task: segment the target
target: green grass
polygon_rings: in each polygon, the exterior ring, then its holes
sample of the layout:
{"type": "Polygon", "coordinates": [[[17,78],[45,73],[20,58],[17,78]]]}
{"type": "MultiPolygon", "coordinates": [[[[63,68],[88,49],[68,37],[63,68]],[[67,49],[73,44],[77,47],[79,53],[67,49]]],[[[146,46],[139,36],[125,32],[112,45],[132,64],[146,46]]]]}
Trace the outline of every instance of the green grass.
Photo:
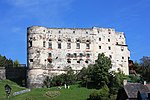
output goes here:
{"type": "Polygon", "coordinates": [[[0,80],[0,100],[5,100],[6,99],[6,95],[5,88],[4,88],[7,83],[12,89],[11,94],[10,93],[11,97],[13,93],[21,90],[24,90],[25,88],[19,86],[15,83],[9,80],[0,80]]]}
{"type": "Polygon", "coordinates": [[[12,96],[13,92],[19,91],[25,89],[25,88],[20,87],[16,84],[10,81],[6,80],[7,81],[0,81],[0,100],[5,100],[5,92],[4,88],[5,84],[9,84],[12,88],[12,92],[10,97],[11,100],[86,100],[88,97],[90,93],[94,91],[94,89],[89,89],[82,87],[78,87],[78,85],[72,85],[71,84],[70,89],[64,89],[64,87],[61,88],[63,89],[58,89],[58,87],[46,88],[42,88],[32,89],[31,92],[25,93],[20,95],[14,96],[13,95],[12,96]]]}

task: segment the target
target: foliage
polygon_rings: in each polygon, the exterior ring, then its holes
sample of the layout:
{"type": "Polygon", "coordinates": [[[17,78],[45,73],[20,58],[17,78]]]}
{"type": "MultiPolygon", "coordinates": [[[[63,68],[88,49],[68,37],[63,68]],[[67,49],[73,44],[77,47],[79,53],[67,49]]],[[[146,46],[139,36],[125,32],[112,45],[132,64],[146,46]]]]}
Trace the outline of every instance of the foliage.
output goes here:
{"type": "Polygon", "coordinates": [[[150,82],[150,73],[149,75],[150,71],[150,57],[146,56],[144,56],[144,57],[140,59],[140,63],[136,62],[135,61],[134,66],[136,67],[136,71],[139,75],[140,73],[140,75],[143,81],[144,80],[148,82],[150,82]]]}
{"type": "Polygon", "coordinates": [[[119,88],[120,89],[123,85],[123,80],[128,78],[127,77],[127,76],[122,73],[123,72],[114,73],[116,72],[111,72],[110,75],[109,79],[110,81],[108,85],[108,86],[110,90],[110,94],[114,94],[113,95],[117,94],[119,88]]]}
{"type": "Polygon", "coordinates": [[[16,67],[18,67],[19,63],[18,59],[17,61],[16,59],[13,63],[13,60],[9,59],[8,59],[4,56],[0,55],[0,67],[13,67],[13,65],[16,67]]]}
{"type": "Polygon", "coordinates": [[[82,84],[86,84],[87,87],[87,84],[92,83],[94,83],[94,86],[96,86],[96,88],[100,88],[108,84],[109,82],[109,69],[110,69],[112,65],[111,66],[111,62],[110,58],[106,57],[103,53],[98,55],[98,59],[96,60],[94,65],[89,65],[87,69],[85,68],[83,68],[79,74],[80,77],[82,77],[81,79],[82,83],[81,81],[82,84]]]}
{"type": "Polygon", "coordinates": [[[76,81],[76,74],[73,73],[75,72],[71,69],[70,68],[67,72],[60,75],[55,76],[51,78],[50,78],[47,76],[44,81],[44,84],[47,88],[53,86],[60,86],[65,84],[70,85],[75,83],[76,81]]]}
{"type": "Polygon", "coordinates": [[[19,62],[20,61],[16,60],[14,62],[14,67],[19,67],[19,62]]]}
{"type": "Polygon", "coordinates": [[[108,100],[109,98],[109,87],[108,89],[107,85],[103,85],[105,86],[100,89],[96,91],[95,91],[89,95],[89,96],[88,100],[108,100]]]}

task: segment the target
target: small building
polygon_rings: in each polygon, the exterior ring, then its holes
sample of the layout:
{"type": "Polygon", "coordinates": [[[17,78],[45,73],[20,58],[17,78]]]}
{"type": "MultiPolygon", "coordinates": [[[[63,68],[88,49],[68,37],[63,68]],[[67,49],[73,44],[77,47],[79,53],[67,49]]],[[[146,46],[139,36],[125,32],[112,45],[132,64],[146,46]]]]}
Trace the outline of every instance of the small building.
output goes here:
{"type": "Polygon", "coordinates": [[[150,100],[150,89],[147,87],[148,86],[140,83],[127,83],[123,88],[119,89],[117,97],[117,100],[150,100]]]}

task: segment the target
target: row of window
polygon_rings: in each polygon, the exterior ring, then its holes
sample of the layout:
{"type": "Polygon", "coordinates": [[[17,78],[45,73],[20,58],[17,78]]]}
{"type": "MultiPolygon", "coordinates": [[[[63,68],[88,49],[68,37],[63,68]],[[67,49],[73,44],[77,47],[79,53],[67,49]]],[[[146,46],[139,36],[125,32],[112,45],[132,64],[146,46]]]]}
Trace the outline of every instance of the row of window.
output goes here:
{"type": "MultiPolygon", "coordinates": [[[[52,43],[50,41],[48,44],[48,48],[52,49],[52,43]]],[[[80,43],[77,42],[76,45],[76,49],[80,49],[80,43]]],[[[67,43],[67,49],[71,49],[71,43],[67,43]]],[[[90,49],[90,44],[88,42],[86,45],[86,49],[90,49]]],[[[58,49],[61,49],[62,48],[61,43],[58,43],[58,49]]],[[[45,47],[45,42],[43,42],[43,47],[45,47]]]]}
{"type": "MultiPolygon", "coordinates": [[[[100,39],[99,37],[99,41],[102,41],[101,37],[100,39]]],[[[110,39],[108,39],[108,42],[110,42],[110,39]]]]}
{"type": "MultiPolygon", "coordinates": [[[[69,57],[84,57],[82,56],[90,57],[90,54],[88,52],[85,56],[83,53],[78,53],[80,54],[75,53],[71,54],[72,53],[67,53],[66,56],[69,57]]],[[[52,57],[52,54],[50,53],[48,53],[48,57],[52,57]]]]}

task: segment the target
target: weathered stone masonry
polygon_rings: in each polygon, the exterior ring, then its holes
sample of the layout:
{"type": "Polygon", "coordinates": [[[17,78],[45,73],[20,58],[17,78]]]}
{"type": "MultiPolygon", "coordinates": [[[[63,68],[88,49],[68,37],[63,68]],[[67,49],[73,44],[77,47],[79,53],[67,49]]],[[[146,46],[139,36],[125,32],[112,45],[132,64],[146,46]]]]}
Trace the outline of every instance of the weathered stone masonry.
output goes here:
{"type": "Polygon", "coordinates": [[[112,62],[112,66],[113,65],[111,70],[116,71],[120,70],[124,72],[127,76],[129,74],[128,65],[128,60],[130,56],[130,53],[126,44],[125,37],[123,32],[116,32],[114,29],[110,28],[99,28],[95,27],[91,28],[49,28],[37,26],[32,26],[27,29],[27,37],[28,51],[27,58],[29,70],[28,73],[28,79],[29,87],[41,87],[43,83],[45,76],[49,76],[51,77],[58,74],[62,73],[66,70],[65,69],[70,67],[74,70],[77,71],[81,70],[83,67],[87,67],[90,64],[94,64],[97,57],[99,53],[103,53],[107,56],[111,58],[112,62]]]}

